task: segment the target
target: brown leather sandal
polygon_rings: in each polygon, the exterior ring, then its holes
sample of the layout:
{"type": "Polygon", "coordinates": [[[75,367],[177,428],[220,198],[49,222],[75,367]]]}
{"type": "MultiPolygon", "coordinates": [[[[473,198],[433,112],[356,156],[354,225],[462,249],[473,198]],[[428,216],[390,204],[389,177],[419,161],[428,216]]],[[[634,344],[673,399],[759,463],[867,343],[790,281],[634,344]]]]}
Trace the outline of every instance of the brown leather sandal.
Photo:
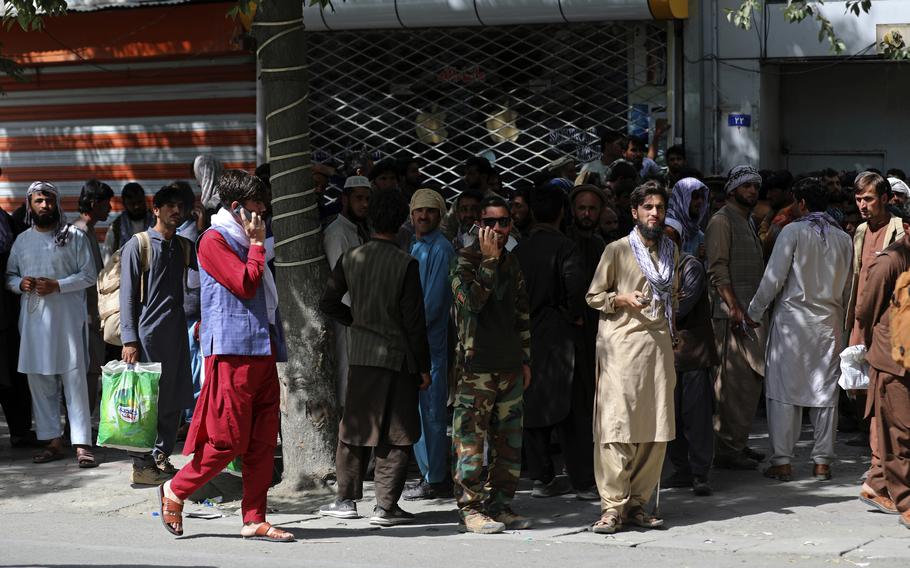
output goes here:
{"type": "Polygon", "coordinates": [[[628,522],[642,528],[650,529],[654,529],[663,527],[664,523],[663,519],[646,513],[642,508],[636,508],[629,512],[627,519],[628,522]]]}
{"type": "Polygon", "coordinates": [[[38,464],[48,463],[59,460],[64,458],[64,454],[61,449],[52,445],[49,445],[39,452],[33,455],[33,463],[38,464]]]}
{"type": "Polygon", "coordinates": [[[184,505],[165,497],[163,484],[158,486],[159,506],[159,515],[164,526],[167,531],[176,536],[183,536],[183,519],[182,514],[184,505]],[[171,525],[178,523],[182,527],[178,530],[171,525]]]}
{"type": "Polygon", "coordinates": [[[263,522],[252,532],[246,531],[252,527],[246,524],[241,531],[241,535],[244,539],[253,540],[261,540],[271,542],[295,542],[295,537],[290,533],[274,527],[269,522],[263,522]]]}
{"type": "Polygon", "coordinates": [[[94,468],[98,466],[98,464],[93,453],[88,448],[76,448],[76,457],[78,468],[94,468]]]}
{"type": "Polygon", "coordinates": [[[591,530],[597,534],[612,534],[616,532],[621,525],[620,515],[613,511],[607,511],[593,524],[591,530]]]}

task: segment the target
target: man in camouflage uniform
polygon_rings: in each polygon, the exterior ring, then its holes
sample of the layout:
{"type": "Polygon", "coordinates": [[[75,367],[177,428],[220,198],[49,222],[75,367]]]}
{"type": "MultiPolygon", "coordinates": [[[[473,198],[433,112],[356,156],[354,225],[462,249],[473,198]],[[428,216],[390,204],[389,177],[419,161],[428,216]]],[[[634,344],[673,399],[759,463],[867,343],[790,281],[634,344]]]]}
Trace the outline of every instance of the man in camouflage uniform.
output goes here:
{"type": "Polygon", "coordinates": [[[459,370],[454,403],[453,442],[456,458],[454,479],[459,510],[465,531],[485,534],[530,527],[530,520],[512,512],[510,504],[518,484],[521,461],[523,394],[530,382],[530,331],[527,294],[518,259],[504,250],[511,228],[511,217],[506,202],[497,196],[489,196],[482,203],[478,239],[473,245],[460,250],[451,272],[452,286],[457,314],[459,370]],[[487,479],[482,477],[485,438],[490,444],[487,479]]]}

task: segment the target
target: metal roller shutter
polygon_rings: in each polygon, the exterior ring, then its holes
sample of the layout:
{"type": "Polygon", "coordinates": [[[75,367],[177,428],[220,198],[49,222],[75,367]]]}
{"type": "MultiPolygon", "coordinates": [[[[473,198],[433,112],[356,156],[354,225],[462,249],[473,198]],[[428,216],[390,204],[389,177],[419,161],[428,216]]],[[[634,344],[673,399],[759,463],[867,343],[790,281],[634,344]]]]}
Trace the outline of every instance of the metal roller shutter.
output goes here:
{"type": "Polygon", "coordinates": [[[461,163],[470,155],[484,155],[493,160],[506,185],[515,185],[546,166],[551,160],[571,153],[580,163],[599,157],[598,137],[604,128],[637,131],[667,106],[666,74],[667,50],[666,24],[655,22],[620,22],[616,23],[494,27],[318,32],[308,34],[311,77],[311,127],[315,161],[349,162],[365,148],[375,158],[414,155],[422,159],[424,179],[451,190],[461,176],[461,163]]]}

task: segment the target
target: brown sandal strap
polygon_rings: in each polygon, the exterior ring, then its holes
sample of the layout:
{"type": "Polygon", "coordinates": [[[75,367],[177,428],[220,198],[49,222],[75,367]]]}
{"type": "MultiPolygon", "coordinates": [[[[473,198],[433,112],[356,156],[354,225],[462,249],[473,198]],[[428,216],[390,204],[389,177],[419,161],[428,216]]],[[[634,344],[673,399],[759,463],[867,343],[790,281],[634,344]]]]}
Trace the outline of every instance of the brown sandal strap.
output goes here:
{"type": "Polygon", "coordinates": [[[172,500],[166,497],[162,497],[162,509],[161,511],[164,522],[169,524],[176,523],[182,523],[183,504],[172,500]]]}
{"type": "Polygon", "coordinates": [[[617,513],[613,512],[609,512],[603,514],[594,524],[594,526],[607,526],[611,524],[614,525],[619,525],[621,521],[620,517],[617,513]]]}

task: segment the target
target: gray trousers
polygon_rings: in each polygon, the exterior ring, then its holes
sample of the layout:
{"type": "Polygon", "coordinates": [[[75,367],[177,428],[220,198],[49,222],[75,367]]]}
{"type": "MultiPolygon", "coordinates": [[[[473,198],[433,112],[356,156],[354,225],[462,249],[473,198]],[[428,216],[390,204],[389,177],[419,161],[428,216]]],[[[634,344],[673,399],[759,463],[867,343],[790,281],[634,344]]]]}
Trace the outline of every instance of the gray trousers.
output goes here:
{"type": "MultiPolygon", "coordinates": [[[[772,454],[769,462],[773,465],[782,465],[791,463],[795,446],[800,437],[803,411],[804,407],[797,406],[766,398],[769,435],[772,454]]],[[[837,421],[836,407],[805,407],[809,412],[814,432],[814,445],[810,456],[815,464],[829,464],[835,459],[835,432],[837,421]]]]}

